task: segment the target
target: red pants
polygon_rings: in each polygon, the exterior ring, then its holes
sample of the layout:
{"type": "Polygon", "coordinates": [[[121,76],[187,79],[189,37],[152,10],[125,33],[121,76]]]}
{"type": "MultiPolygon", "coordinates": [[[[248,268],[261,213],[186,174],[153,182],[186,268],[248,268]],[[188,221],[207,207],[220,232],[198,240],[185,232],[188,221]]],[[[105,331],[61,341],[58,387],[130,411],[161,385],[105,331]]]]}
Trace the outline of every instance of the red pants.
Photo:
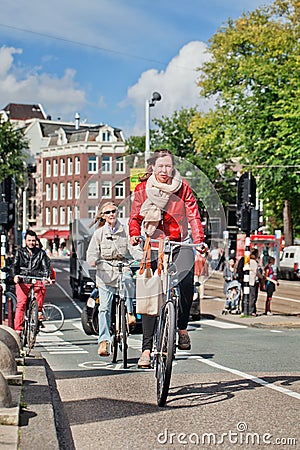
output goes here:
{"type": "MultiPolygon", "coordinates": [[[[16,331],[21,331],[23,323],[26,306],[27,296],[30,289],[31,284],[18,283],[16,286],[17,305],[16,307],[14,323],[14,327],[16,331]]],[[[41,281],[37,281],[34,287],[35,296],[38,303],[38,311],[42,311],[42,309],[46,293],[46,289],[44,285],[41,281]]]]}

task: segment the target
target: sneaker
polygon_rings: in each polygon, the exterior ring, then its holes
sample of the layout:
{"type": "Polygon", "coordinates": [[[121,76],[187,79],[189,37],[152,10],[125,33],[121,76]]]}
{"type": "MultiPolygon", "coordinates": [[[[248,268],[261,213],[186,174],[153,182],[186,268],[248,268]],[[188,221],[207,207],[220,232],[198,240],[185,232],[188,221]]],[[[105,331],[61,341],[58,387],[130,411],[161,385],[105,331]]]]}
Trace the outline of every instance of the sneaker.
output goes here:
{"type": "Polygon", "coordinates": [[[136,323],[136,318],[134,314],[132,313],[128,313],[127,317],[128,325],[129,326],[134,326],[136,323]]]}
{"type": "Polygon", "coordinates": [[[269,311],[268,310],[267,315],[271,316],[272,314],[273,313],[269,311]]]}
{"type": "Polygon", "coordinates": [[[110,355],[109,348],[109,342],[107,341],[101,341],[98,350],[98,355],[101,356],[105,357],[110,355]]]}
{"type": "Polygon", "coordinates": [[[179,334],[178,337],[178,349],[183,350],[190,350],[191,348],[191,343],[190,338],[188,334],[179,334]]]}
{"type": "Polygon", "coordinates": [[[151,364],[150,358],[151,357],[147,355],[143,355],[143,353],[138,361],[138,367],[143,368],[149,368],[151,364]]]}

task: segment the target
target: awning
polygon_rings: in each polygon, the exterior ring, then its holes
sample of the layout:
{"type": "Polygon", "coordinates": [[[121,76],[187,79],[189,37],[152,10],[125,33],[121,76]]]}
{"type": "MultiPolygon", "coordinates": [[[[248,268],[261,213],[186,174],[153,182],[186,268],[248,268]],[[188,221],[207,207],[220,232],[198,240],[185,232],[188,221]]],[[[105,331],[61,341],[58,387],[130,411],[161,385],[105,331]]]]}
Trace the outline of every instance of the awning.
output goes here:
{"type": "Polygon", "coordinates": [[[70,233],[69,230],[64,230],[50,229],[43,233],[44,234],[39,235],[39,238],[53,239],[57,236],[61,239],[63,239],[68,240],[69,238],[70,233]]]}

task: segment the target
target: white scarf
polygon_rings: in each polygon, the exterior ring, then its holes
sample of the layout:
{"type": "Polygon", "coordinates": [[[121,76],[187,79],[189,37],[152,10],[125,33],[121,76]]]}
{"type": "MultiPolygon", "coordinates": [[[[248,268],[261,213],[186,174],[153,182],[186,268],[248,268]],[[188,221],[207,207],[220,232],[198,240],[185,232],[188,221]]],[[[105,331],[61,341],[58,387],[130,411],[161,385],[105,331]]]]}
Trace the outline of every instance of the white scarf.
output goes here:
{"type": "Polygon", "coordinates": [[[148,236],[152,236],[162,218],[162,212],[165,208],[168,202],[171,195],[179,190],[182,184],[182,180],[181,176],[176,169],[171,184],[164,183],[158,182],[154,174],[149,177],[146,184],[146,192],[147,198],[141,207],[140,215],[144,217],[144,227],[145,231],[148,236]]]}

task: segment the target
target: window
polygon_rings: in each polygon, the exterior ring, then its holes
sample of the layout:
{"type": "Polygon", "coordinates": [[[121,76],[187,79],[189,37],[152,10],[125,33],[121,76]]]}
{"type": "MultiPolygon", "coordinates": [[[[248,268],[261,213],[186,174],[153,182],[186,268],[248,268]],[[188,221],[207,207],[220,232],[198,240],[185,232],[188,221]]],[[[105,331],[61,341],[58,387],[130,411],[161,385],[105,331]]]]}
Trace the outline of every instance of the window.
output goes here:
{"type": "Polygon", "coordinates": [[[50,225],[51,223],[51,215],[50,208],[48,207],[46,207],[45,213],[45,217],[46,225],[50,225]]]}
{"type": "Polygon", "coordinates": [[[109,142],[111,139],[111,132],[109,130],[105,130],[107,131],[102,132],[102,141],[105,142],[105,141],[109,142]]]}
{"type": "Polygon", "coordinates": [[[118,198],[125,198],[125,182],[120,182],[115,185],[115,197],[118,198]]]}
{"type": "Polygon", "coordinates": [[[102,198],[112,198],[112,183],[109,181],[103,181],[102,184],[101,194],[102,198]]]}
{"type": "Polygon", "coordinates": [[[58,163],[56,159],[54,159],[53,162],[53,176],[58,176],[58,163]]]}
{"type": "Polygon", "coordinates": [[[73,162],[72,158],[68,158],[67,162],[68,164],[68,175],[72,175],[73,171],[73,162]]]}
{"type": "Polygon", "coordinates": [[[51,177],[51,162],[48,160],[46,160],[46,177],[51,177]]]}
{"type": "Polygon", "coordinates": [[[58,187],[56,183],[53,183],[53,200],[56,201],[58,200],[58,187]]]}
{"type": "Polygon", "coordinates": [[[66,183],[62,182],[60,184],[60,199],[63,200],[65,199],[65,184],[66,183]]]}
{"type": "Polygon", "coordinates": [[[73,191],[72,182],[68,182],[67,185],[67,197],[68,199],[72,199],[73,197],[73,191]]]}
{"type": "Polygon", "coordinates": [[[75,159],[75,174],[80,174],[80,157],[76,156],[75,159]]]}
{"type": "Polygon", "coordinates": [[[74,212],[74,217],[75,219],[79,219],[80,217],[80,210],[78,205],[75,205],[74,212]]]}
{"type": "Polygon", "coordinates": [[[98,169],[97,164],[97,157],[95,156],[89,156],[88,159],[88,173],[97,173],[98,169]]]}
{"type": "Polygon", "coordinates": [[[98,196],[98,182],[96,181],[89,181],[88,184],[88,198],[97,198],[98,196]]]}
{"type": "Polygon", "coordinates": [[[112,157],[108,156],[102,156],[102,173],[111,173],[112,171],[112,157]]]}
{"type": "Polygon", "coordinates": [[[46,201],[50,201],[51,199],[51,189],[50,184],[46,184],[46,201]]]}
{"type": "Polygon", "coordinates": [[[60,159],[60,175],[63,176],[65,175],[65,161],[64,159],[60,159]]]}
{"type": "Polygon", "coordinates": [[[66,220],[65,213],[65,207],[60,207],[60,224],[63,225],[65,224],[65,218],[66,220]]]}
{"type": "Polygon", "coordinates": [[[72,222],[73,220],[73,211],[71,206],[68,206],[67,209],[67,219],[68,223],[72,222]]]}
{"type": "Polygon", "coordinates": [[[125,161],[124,157],[122,158],[117,158],[116,161],[116,173],[125,173],[125,161]]]}
{"type": "Polygon", "coordinates": [[[118,217],[121,218],[125,218],[125,206],[119,206],[118,209],[118,217]]]}
{"type": "Polygon", "coordinates": [[[97,210],[97,206],[93,205],[94,206],[88,206],[88,218],[91,219],[95,218],[97,210]]]}
{"type": "Polygon", "coordinates": [[[57,225],[58,223],[58,211],[57,207],[53,207],[52,212],[52,221],[53,225],[57,225]]]}
{"type": "Polygon", "coordinates": [[[79,181],[75,181],[75,199],[79,199],[80,197],[80,183],[79,181]]]}

